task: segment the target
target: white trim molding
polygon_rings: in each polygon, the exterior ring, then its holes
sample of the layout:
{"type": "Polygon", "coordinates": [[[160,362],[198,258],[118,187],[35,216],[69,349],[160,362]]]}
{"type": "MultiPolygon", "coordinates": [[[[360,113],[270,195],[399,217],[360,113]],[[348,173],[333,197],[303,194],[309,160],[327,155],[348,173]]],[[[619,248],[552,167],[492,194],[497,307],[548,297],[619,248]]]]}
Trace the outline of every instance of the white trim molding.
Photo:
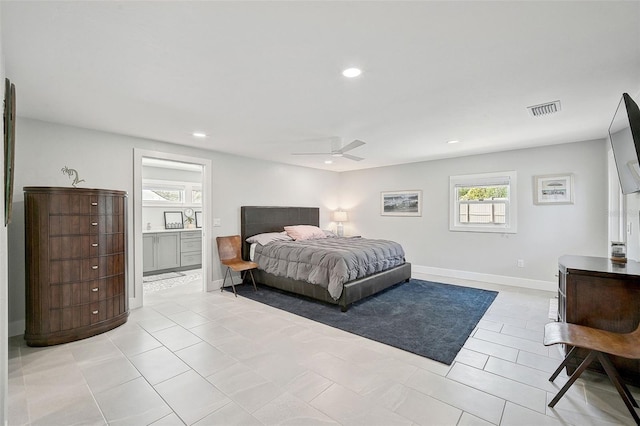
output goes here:
{"type": "Polygon", "coordinates": [[[451,278],[469,280],[501,285],[544,291],[557,292],[557,283],[540,280],[536,280],[524,278],[497,275],[474,272],[416,265],[412,265],[412,277],[418,279],[432,279],[433,275],[451,278]]]}
{"type": "Polygon", "coordinates": [[[449,230],[459,232],[517,233],[517,171],[505,171],[497,172],[453,176],[449,176],[449,197],[450,207],[449,230]],[[503,206],[505,220],[503,224],[492,220],[486,223],[470,222],[461,223],[460,212],[462,201],[458,199],[458,190],[479,187],[483,186],[505,186],[509,189],[507,196],[503,198],[470,201],[473,205],[483,207],[490,206],[492,213],[495,205],[503,206]]]}
{"type": "Polygon", "coordinates": [[[134,148],[133,152],[134,164],[134,193],[130,195],[130,202],[133,213],[133,229],[129,230],[130,239],[133,243],[133,249],[129,257],[129,269],[134,271],[128,275],[133,278],[133,285],[129,285],[129,309],[140,308],[143,304],[143,296],[142,285],[143,269],[142,260],[143,256],[142,245],[142,202],[141,198],[143,182],[142,169],[143,158],[149,158],[198,165],[202,167],[202,177],[201,188],[203,192],[202,197],[203,225],[201,229],[202,235],[202,265],[203,291],[209,291],[214,288],[211,277],[212,263],[211,264],[212,237],[210,215],[212,208],[212,199],[210,187],[212,183],[212,161],[208,159],[157,151],[134,148]]]}

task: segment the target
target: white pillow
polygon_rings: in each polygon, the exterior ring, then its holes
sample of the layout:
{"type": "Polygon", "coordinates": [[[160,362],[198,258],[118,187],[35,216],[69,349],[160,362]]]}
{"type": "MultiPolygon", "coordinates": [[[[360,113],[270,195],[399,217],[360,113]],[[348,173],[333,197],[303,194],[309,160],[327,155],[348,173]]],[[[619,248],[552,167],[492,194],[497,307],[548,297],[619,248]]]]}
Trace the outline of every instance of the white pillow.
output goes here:
{"type": "Polygon", "coordinates": [[[297,225],[293,226],[284,226],[285,231],[289,236],[295,240],[321,239],[327,237],[323,230],[316,226],[306,225],[297,225]]]}
{"type": "Polygon", "coordinates": [[[247,243],[257,243],[263,245],[263,246],[271,242],[276,241],[290,241],[293,239],[284,232],[277,232],[257,234],[246,239],[247,243]]]}

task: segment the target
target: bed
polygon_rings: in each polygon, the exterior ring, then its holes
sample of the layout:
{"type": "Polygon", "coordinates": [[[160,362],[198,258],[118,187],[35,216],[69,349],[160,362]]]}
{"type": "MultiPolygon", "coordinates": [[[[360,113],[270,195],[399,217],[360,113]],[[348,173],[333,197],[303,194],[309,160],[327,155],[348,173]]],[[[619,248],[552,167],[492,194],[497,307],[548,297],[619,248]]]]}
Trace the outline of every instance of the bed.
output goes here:
{"type": "MultiPolygon", "coordinates": [[[[328,290],[321,286],[302,281],[268,273],[261,269],[254,271],[254,275],[256,282],[285,291],[333,304],[339,305],[344,313],[352,303],[384,290],[399,283],[409,281],[411,277],[411,263],[405,262],[398,266],[361,278],[350,281],[344,283],[339,298],[335,299],[331,295],[328,290]]],[[[310,207],[241,206],[241,223],[242,253],[244,259],[249,259],[250,253],[250,244],[246,242],[247,238],[260,234],[272,232],[282,232],[285,226],[296,225],[306,225],[319,226],[319,208],[310,207]]]]}

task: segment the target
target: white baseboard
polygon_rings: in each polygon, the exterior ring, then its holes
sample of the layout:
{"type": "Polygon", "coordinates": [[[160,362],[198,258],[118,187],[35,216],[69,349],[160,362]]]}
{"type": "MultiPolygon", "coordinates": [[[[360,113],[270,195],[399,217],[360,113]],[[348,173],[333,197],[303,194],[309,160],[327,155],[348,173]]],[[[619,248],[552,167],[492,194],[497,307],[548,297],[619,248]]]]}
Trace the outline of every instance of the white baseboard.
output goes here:
{"type": "Polygon", "coordinates": [[[24,334],[26,328],[26,324],[25,320],[17,320],[19,321],[14,321],[9,323],[8,326],[8,335],[9,337],[16,336],[24,334]]]}
{"type": "Polygon", "coordinates": [[[221,279],[217,280],[209,281],[207,287],[207,291],[211,291],[218,290],[220,289],[223,283],[223,281],[224,280],[221,279]]]}
{"type": "Polygon", "coordinates": [[[416,265],[412,265],[412,277],[419,279],[427,279],[427,276],[435,275],[452,278],[478,281],[501,285],[505,285],[530,289],[557,292],[557,283],[539,280],[480,273],[474,272],[448,269],[416,265]]]}

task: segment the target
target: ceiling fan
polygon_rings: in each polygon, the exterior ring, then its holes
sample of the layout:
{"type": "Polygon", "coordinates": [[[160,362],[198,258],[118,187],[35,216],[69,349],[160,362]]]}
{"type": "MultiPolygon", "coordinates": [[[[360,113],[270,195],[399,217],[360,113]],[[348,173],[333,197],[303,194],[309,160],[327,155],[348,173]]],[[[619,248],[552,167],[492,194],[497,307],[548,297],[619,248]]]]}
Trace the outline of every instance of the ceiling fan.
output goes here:
{"type": "Polygon", "coordinates": [[[350,143],[338,149],[333,149],[329,152],[319,152],[297,153],[292,153],[292,155],[329,155],[335,157],[340,157],[349,159],[355,161],[360,161],[364,159],[364,158],[348,154],[346,152],[354,149],[365,144],[365,142],[356,139],[350,143]]]}

